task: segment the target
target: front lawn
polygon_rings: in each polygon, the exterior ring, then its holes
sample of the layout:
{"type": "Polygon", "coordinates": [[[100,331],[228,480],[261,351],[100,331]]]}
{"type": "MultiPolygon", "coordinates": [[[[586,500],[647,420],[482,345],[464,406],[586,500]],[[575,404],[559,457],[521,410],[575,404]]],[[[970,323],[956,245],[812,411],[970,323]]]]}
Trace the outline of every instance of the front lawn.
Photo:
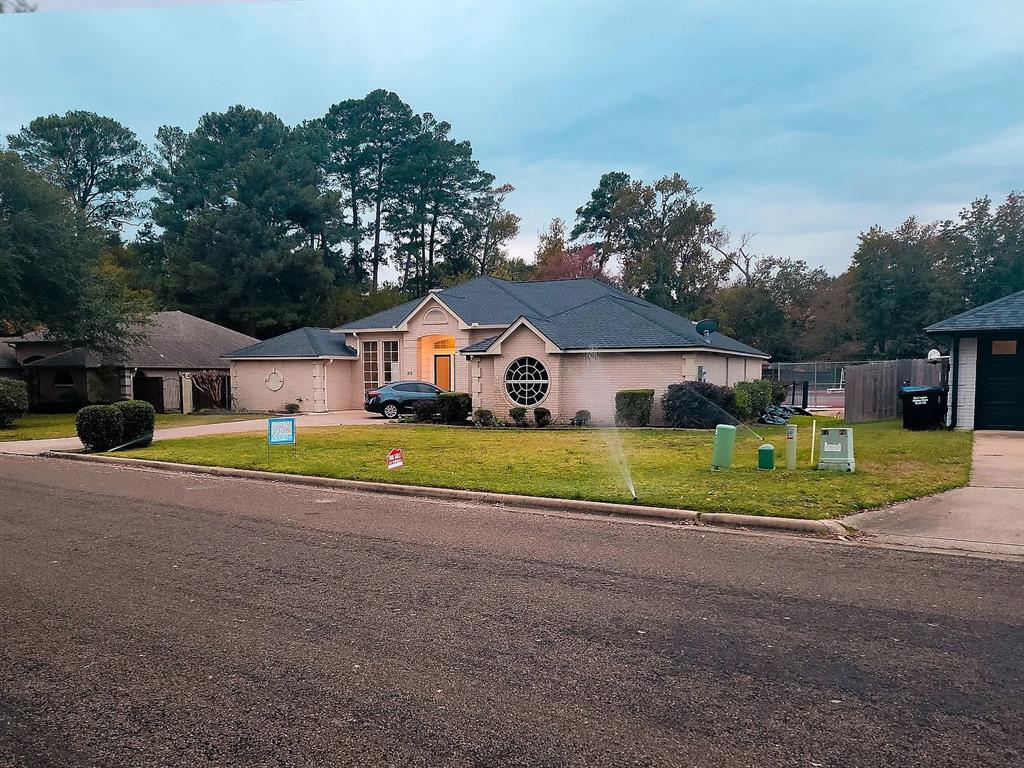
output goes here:
{"type": "MultiPolygon", "coordinates": [[[[0,428],[0,441],[26,440],[71,437],[76,436],[75,423],[75,414],[45,414],[29,413],[17,421],[12,427],[0,428]]],[[[185,426],[262,418],[259,414],[247,414],[227,413],[198,415],[172,414],[158,414],[156,418],[156,428],[161,428],[185,426]]]]}
{"type": "MultiPolygon", "coordinates": [[[[737,443],[735,469],[718,472],[709,469],[712,433],[687,430],[625,430],[615,433],[593,430],[491,430],[404,425],[300,429],[293,459],[291,447],[273,447],[269,464],[265,434],[222,435],[166,441],[122,455],[184,463],[275,471],[319,476],[625,503],[631,500],[614,455],[620,439],[641,504],[691,509],[819,519],[839,516],[964,485],[968,480],[972,436],[966,432],[905,432],[896,421],[855,426],[857,473],[848,475],[809,469],[810,419],[798,419],[800,438],[799,469],[765,472],[756,470],[756,454],[760,441],[742,428],[737,443]],[[405,468],[389,472],[384,464],[387,452],[396,447],[404,449],[405,468]]],[[[777,447],[779,464],[783,463],[784,430],[780,427],[757,427],[758,432],[777,447]]],[[[838,425],[838,420],[818,418],[818,427],[838,425]]]]}

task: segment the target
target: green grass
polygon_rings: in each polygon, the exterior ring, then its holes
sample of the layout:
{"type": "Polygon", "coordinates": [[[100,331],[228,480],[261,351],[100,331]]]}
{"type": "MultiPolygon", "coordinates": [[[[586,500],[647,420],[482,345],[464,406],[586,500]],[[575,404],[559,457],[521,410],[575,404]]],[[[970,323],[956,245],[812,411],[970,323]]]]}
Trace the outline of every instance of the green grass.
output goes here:
{"type": "MultiPolygon", "coordinates": [[[[393,425],[300,429],[294,459],[290,447],[273,447],[269,463],[265,434],[223,435],[165,441],[123,455],[176,462],[275,471],[309,475],[603,501],[629,502],[629,493],[609,450],[607,434],[596,430],[499,430],[393,425]],[[397,446],[404,450],[406,467],[390,473],[385,466],[386,453],[397,446]]],[[[798,470],[765,472],[756,470],[757,438],[742,429],[738,440],[734,470],[717,472],[709,468],[712,433],[686,430],[624,430],[619,432],[641,503],[689,509],[818,519],[838,516],[964,485],[968,480],[971,445],[970,433],[903,431],[897,422],[880,422],[855,426],[857,473],[848,475],[809,469],[810,419],[798,419],[800,446],[798,470]]],[[[784,430],[780,427],[764,427],[757,430],[778,449],[779,461],[783,461],[784,430]]],[[[818,418],[818,426],[838,424],[837,420],[818,418]]]]}
{"type": "MultiPolygon", "coordinates": [[[[75,414],[41,414],[29,413],[17,421],[12,427],[0,428],[0,441],[43,439],[70,437],[75,437],[75,414]]],[[[176,427],[261,418],[259,414],[240,414],[226,413],[204,415],[158,414],[156,420],[156,428],[176,427]]]]}

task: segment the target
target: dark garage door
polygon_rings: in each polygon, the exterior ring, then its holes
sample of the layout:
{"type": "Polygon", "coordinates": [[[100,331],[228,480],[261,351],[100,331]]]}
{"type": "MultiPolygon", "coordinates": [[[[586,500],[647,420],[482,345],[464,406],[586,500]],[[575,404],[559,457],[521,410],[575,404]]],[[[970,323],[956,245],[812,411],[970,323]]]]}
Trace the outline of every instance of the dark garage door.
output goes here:
{"type": "Polygon", "coordinates": [[[982,337],[978,341],[979,347],[975,425],[979,429],[1024,429],[1024,334],[982,337]]]}

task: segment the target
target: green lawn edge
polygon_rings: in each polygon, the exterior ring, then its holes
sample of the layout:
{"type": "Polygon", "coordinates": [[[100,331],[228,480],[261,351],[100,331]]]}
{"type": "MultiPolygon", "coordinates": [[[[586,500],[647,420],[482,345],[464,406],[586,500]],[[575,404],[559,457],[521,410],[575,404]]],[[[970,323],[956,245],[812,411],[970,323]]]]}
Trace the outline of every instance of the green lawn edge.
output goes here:
{"type": "MultiPolygon", "coordinates": [[[[756,452],[762,438],[775,445],[778,463],[783,463],[784,428],[755,425],[760,438],[744,431],[737,440],[735,469],[717,472],[709,467],[712,434],[708,431],[643,429],[629,430],[485,430],[462,427],[389,425],[300,428],[295,449],[280,445],[268,450],[264,432],[166,440],[118,455],[179,463],[258,470],[319,477],[617,503],[632,502],[614,456],[619,447],[627,458],[641,504],[691,510],[813,519],[834,518],[963,486],[968,482],[972,435],[964,432],[907,432],[896,421],[854,425],[858,471],[852,475],[810,469],[810,419],[797,419],[800,446],[798,470],[757,471],[756,452]],[[407,466],[389,473],[384,464],[388,450],[403,448],[407,466]]],[[[839,424],[835,419],[818,419],[818,427],[839,424]]]]}

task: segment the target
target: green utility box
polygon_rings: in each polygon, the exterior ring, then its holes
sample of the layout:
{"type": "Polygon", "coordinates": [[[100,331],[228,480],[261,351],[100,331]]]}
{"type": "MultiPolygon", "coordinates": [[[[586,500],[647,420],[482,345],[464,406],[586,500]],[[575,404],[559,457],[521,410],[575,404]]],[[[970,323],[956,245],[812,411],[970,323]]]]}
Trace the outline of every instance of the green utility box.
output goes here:
{"type": "Polygon", "coordinates": [[[760,446],[758,450],[758,470],[775,470],[775,447],[771,444],[765,443],[760,446]]]}
{"type": "Polygon", "coordinates": [[[736,427],[732,425],[721,424],[716,427],[714,439],[711,465],[713,469],[726,469],[731,468],[734,452],[736,436],[736,427]]]}
{"type": "Polygon", "coordinates": [[[820,445],[818,469],[822,469],[845,472],[855,472],[853,429],[846,427],[841,428],[822,428],[820,436],[820,445]]]}

